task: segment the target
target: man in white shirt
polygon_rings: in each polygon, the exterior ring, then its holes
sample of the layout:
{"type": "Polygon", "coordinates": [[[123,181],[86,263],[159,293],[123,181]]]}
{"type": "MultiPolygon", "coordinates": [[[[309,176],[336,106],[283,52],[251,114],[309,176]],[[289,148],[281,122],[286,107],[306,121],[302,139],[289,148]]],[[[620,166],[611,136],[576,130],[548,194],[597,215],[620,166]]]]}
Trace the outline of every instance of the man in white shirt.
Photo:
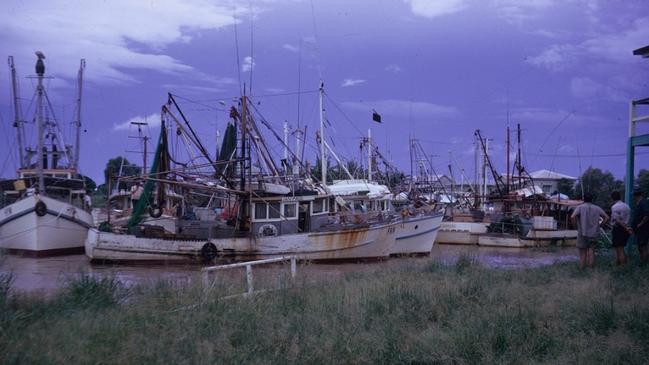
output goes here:
{"type": "Polygon", "coordinates": [[[611,198],[614,202],[611,208],[612,238],[612,246],[614,247],[616,254],[616,265],[623,265],[626,260],[624,250],[625,247],[629,238],[633,232],[630,226],[629,227],[631,212],[630,207],[625,203],[621,201],[621,194],[617,191],[611,192],[611,198]]]}
{"type": "Polygon", "coordinates": [[[573,213],[571,217],[573,221],[577,223],[578,230],[577,245],[580,256],[580,267],[584,268],[588,258],[588,266],[593,269],[595,261],[594,249],[597,244],[600,231],[600,225],[606,222],[609,217],[600,207],[592,203],[594,197],[590,192],[584,195],[584,203],[578,206],[573,213]],[[603,222],[598,221],[601,217],[603,222]]]}

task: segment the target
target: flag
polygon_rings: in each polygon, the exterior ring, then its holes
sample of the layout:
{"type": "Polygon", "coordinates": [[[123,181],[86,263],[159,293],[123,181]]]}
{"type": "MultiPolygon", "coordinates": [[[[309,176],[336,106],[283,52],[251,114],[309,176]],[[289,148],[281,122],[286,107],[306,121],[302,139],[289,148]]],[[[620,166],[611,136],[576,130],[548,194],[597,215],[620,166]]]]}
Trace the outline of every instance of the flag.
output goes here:
{"type": "Polygon", "coordinates": [[[374,110],[373,109],[372,120],[376,122],[381,123],[381,115],[379,114],[374,110]]]}

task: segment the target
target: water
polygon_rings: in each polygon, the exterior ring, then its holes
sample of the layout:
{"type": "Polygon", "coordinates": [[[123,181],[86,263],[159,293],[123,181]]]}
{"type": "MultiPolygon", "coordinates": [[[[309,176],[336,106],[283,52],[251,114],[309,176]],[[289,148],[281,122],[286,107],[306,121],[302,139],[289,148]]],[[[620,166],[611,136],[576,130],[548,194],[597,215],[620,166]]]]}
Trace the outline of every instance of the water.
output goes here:
{"type": "MultiPolygon", "coordinates": [[[[12,287],[16,290],[30,292],[52,293],[65,284],[66,280],[82,272],[103,276],[114,275],[122,282],[127,285],[155,282],[161,279],[177,282],[187,282],[200,279],[200,266],[184,266],[102,265],[90,264],[85,255],[76,255],[40,258],[31,258],[7,255],[0,264],[0,273],[13,273],[14,279],[12,287]]],[[[432,259],[452,264],[461,256],[469,255],[485,266],[500,268],[512,268],[535,267],[552,264],[558,262],[573,261],[578,259],[578,251],[574,248],[560,248],[548,250],[482,247],[474,246],[435,245],[429,257],[412,257],[394,258],[384,261],[361,263],[320,264],[300,265],[298,269],[302,275],[326,279],[340,277],[348,273],[379,271],[412,263],[423,263],[432,259]]],[[[263,267],[255,268],[255,275],[263,276],[265,272],[276,272],[278,265],[273,268],[263,267]]],[[[235,273],[225,275],[241,275],[235,273]]]]}

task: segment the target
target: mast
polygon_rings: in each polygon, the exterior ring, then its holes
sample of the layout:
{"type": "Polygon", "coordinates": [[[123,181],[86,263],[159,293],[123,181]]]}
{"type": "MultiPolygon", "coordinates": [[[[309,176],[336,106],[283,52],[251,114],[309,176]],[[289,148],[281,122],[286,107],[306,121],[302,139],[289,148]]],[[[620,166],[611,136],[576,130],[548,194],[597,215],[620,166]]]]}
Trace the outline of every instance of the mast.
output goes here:
{"type": "Polygon", "coordinates": [[[522,172],[521,149],[521,132],[520,123],[518,123],[517,126],[517,149],[518,147],[517,154],[517,166],[516,166],[518,174],[518,189],[522,189],[523,184],[522,186],[521,176],[522,172]]]}
{"type": "Polygon", "coordinates": [[[372,144],[371,133],[371,129],[368,129],[367,147],[368,149],[368,182],[372,182],[372,144]]]}
{"type": "Polygon", "coordinates": [[[511,175],[510,168],[510,129],[508,125],[507,128],[507,135],[506,142],[507,140],[506,146],[507,144],[506,151],[506,181],[505,190],[506,194],[509,194],[510,188],[510,173],[511,175]]]}
{"type": "Polygon", "coordinates": [[[76,127],[76,131],[75,150],[73,158],[72,168],[76,170],[78,168],[80,148],[80,141],[81,119],[82,91],[83,75],[85,67],[85,59],[80,59],[80,67],[78,73],[78,83],[77,87],[78,91],[77,98],[77,108],[76,121],[75,123],[76,127]]]}
{"type": "Polygon", "coordinates": [[[37,93],[37,145],[38,143],[37,152],[37,169],[39,192],[41,195],[45,195],[45,187],[43,171],[47,158],[47,153],[43,138],[43,132],[44,128],[43,123],[43,111],[44,107],[43,102],[44,92],[43,79],[45,70],[45,66],[43,60],[45,57],[42,52],[36,52],[37,58],[37,62],[35,68],[38,80],[37,93]]]}
{"type": "Polygon", "coordinates": [[[240,183],[240,190],[245,192],[246,182],[245,168],[246,152],[246,132],[247,126],[246,124],[248,116],[247,105],[247,98],[244,94],[241,99],[242,100],[240,125],[241,129],[241,140],[240,144],[241,152],[241,160],[240,183]]]}
{"type": "MultiPolygon", "coordinates": [[[[301,146],[302,130],[298,128],[298,129],[295,130],[295,146],[296,144],[295,151],[295,158],[297,159],[301,159],[301,146]]],[[[294,161],[293,168],[293,175],[298,176],[300,175],[300,162],[298,161],[294,161]]]]}
{"type": "Polygon", "coordinates": [[[19,168],[27,167],[28,163],[25,158],[24,153],[25,152],[24,145],[24,133],[23,124],[20,105],[19,100],[17,80],[16,73],[13,56],[8,56],[8,63],[10,68],[12,84],[12,89],[14,109],[14,126],[16,129],[17,139],[19,151],[19,168]]]}
{"type": "Polygon", "coordinates": [[[319,98],[320,134],[321,144],[320,142],[321,158],[321,182],[325,187],[327,184],[327,163],[325,145],[324,122],[324,109],[323,105],[324,87],[322,80],[321,79],[319,90],[319,98]]]}
{"type": "Polygon", "coordinates": [[[411,136],[409,139],[409,145],[410,165],[410,182],[409,191],[412,191],[414,179],[414,175],[413,156],[413,144],[414,142],[411,136]]]}
{"type": "Polygon", "coordinates": [[[283,127],[284,137],[284,160],[288,162],[288,134],[289,132],[288,121],[284,121],[283,127]]]}

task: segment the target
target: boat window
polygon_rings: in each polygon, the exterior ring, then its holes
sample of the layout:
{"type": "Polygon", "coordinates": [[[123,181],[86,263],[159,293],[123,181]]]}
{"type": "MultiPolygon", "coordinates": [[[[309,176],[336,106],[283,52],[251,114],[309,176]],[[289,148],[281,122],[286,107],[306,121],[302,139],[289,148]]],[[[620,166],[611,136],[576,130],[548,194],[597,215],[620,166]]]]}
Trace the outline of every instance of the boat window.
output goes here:
{"type": "Polygon", "coordinates": [[[334,212],[336,207],[335,198],[330,198],[328,202],[329,206],[329,212],[333,213],[334,212]]]}
{"type": "Polygon", "coordinates": [[[354,204],[354,211],[357,212],[364,212],[365,210],[361,201],[355,201],[354,204]]]}
{"type": "Polygon", "coordinates": [[[266,219],[267,217],[267,204],[265,203],[255,203],[255,219],[266,219]]]}
{"type": "Polygon", "coordinates": [[[325,200],[323,199],[315,199],[312,204],[312,207],[313,213],[320,213],[324,211],[324,204],[325,200]]]}
{"type": "Polygon", "coordinates": [[[269,203],[269,208],[268,217],[272,219],[276,219],[280,218],[280,202],[273,202],[269,203]]]}
{"type": "Polygon", "coordinates": [[[284,218],[294,218],[297,216],[296,213],[296,204],[294,203],[290,203],[288,204],[284,204],[284,213],[283,211],[284,218]]]}

